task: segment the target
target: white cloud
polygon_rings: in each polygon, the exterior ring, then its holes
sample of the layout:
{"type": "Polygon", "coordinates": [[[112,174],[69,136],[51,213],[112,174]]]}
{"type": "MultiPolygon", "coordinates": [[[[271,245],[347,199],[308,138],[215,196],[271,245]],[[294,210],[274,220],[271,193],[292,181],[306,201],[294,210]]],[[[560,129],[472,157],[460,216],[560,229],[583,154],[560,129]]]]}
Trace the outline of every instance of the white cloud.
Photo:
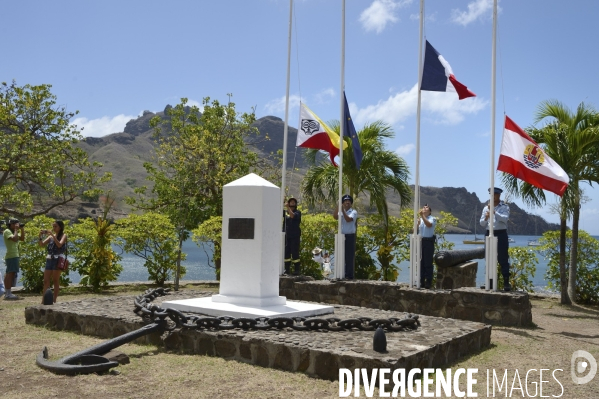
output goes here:
{"type": "Polygon", "coordinates": [[[72,123],[83,129],[81,133],[85,137],[102,137],[114,133],[123,132],[126,123],[132,119],[136,119],[138,117],[136,116],[120,114],[114,117],[110,117],[106,116],[96,119],[89,120],[84,117],[80,117],[73,120],[72,123]]]}
{"type": "MultiPolygon", "coordinates": [[[[352,106],[350,103],[350,111],[356,123],[361,125],[366,123],[370,123],[378,120],[382,120],[392,125],[399,123],[415,115],[417,106],[417,85],[414,85],[410,90],[397,93],[384,100],[379,101],[376,105],[369,105],[364,108],[352,110],[352,106]]],[[[456,124],[462,121],[465,114],[475,114],[486,106],[487,102],[476,98],[471,98],[466,100],[460,101],[455,93],[431,92],[422,92],[422,109],[435,115],[435,123],[442,124],[456,124]]]]}
{"type": "Polygon", "coordinates": [[[473,22],[486,16],[492,16],[493,0],[476,0],[468,4],[468,11],[461,11],[458,9],[453,9],[451,13],[451,21],[458,24],[465,26],[473,22]]]}
{"type": "MultiPolygon", "coordinates": [[[[425,21],[430,22],[436,22],[437,18],[437,13],[436,11],[432,13],[425,15],[425,21]]],[[[410,17],[411,20],[419,20],[419,14],[411,14],[410,17]]]]}
{"type": "Polygon", "coordinates": [[[191,106],[190,107],[194,106],[198,107],[201,112],[202,112],[204,108],[202,104],[203,103],[201,103],[197,101],[192,99],[188,99],[187,106],[191,106]]]}
{"type": "Polygon", "coordinates": [[[336,95],[335,90],[331,88],[328,88],[323,90],[315,95],[315,102],[318,104],[322,104],[329,103],[331,99],[336,95]]]}
{"type": "MultiPolygon", "coordinates": [[[[265,110],[268,115],[273,115],[279,113],[284,113],[285,109],[285,103],[286,99],[285,96],[280,97],[280,98],[269,101],[264,107],[265,110]]],[[[302,98],[297,95],[289,95],[289,110],[296,108],[299,108],[302,98]]]]}
{"type": "Polygon", "coordinates": [[[402,157],[404,157],[408,155],[415,149],[415,145],[413,144],[407,144],[399,147],[395,150],[396,153],[402,157]]]}
{"type": "Polygon", "coordinates": [[[401,0],[397,1],[389,0],[374,0],[371,5],[360,14],[359,20],[366,31],[376,31],[376,33],[380,33],[384,30],[388,23],[396,23],[399,19],[396,15],[396,10],[412,3],[412,0],[401,0]]]}
{"type": "Polygon", "coordinates": [[[430,92],[422,92],[422,109],[428,111],[437,115],[434,123],[441,124],[445,124],[454,125],[459,123],[463,120],[465,115],[470,114],[475,114],[485,108],[487,102],[476,97],[463,100],[459,100],[456,93],[430,92]]]}

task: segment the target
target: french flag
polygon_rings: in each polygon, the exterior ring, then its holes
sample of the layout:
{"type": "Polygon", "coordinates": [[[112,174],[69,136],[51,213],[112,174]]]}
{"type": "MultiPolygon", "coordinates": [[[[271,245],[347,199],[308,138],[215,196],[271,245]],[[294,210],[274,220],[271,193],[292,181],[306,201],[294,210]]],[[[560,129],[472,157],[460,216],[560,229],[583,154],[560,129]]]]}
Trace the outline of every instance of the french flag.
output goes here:
{"type": "Polygon", "coordinates": [[[457,92],[460,100],[470,97],[477,96],[472,92],[464,85],[457,81],[449,64],[440,53],[436,51],[434,47],[426,40],[426,46],[422,80],[420,89],[426,91],[453,92],[457,92]]]}

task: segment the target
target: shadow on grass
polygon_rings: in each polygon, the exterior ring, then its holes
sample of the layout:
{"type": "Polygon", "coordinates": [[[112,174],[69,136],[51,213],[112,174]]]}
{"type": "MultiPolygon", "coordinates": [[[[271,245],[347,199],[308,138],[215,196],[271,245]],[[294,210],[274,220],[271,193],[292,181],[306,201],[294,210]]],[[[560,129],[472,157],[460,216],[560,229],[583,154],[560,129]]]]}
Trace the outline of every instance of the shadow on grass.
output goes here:
{"type": "Polygon", "coordinates": [[[563,314],[549,313],[544,314],[547,316],[555,317],[560,319],[564,319],[564,318],[568,319],[589,320],[598,320],[599,322],[599,314],[595,315],[596,314],[580,315],[563,314]]]}
{"type": "Polygon", "coordinates": [[[575,333],[567,332],[560,332],[562,333],[558,333],[558,334],[573,338],[579,338],[594,339],[599,338],[599,334],[591,335],[587,335],[575,333]]]}
{"type": "Polygon", "coordinates": [[[544,330],[541,328],[536,326],[533,328],[522,329],[506,328],[501,328],[501,331],[526,338],[528,338],[537,341],[543,341],[547,339],[531,335],[527,330],[544,330]]]}

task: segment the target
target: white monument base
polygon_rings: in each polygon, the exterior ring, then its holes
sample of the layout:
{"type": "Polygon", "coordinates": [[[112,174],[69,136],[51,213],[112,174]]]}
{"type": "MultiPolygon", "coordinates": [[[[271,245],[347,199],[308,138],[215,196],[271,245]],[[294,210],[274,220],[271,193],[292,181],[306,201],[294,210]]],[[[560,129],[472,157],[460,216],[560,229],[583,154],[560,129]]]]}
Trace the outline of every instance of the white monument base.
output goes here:
{"type": "Polygon", "coordinates": [[[232,295],[226,295],[218,294],[212,296],[212,301],[215,302],[226,303],[243,306],[258,307],[264,307],[280,305],[285,305],[286,301],[286,297],[282,296],[259,297],[255,297],[232,295]]]}
{"type": "Polygon", "coordinates": [[[164,308],[169,308],[178,310],[184,312],[190,312],[203,314],[211,316],[223,316],[256,318],[259,317],[307,317],[334,313],[334,308],[333,306],[291,301],[279,305],[263,306],[252,306],[213,301],[212,297],[204,297],[182,300],[165,301],[160,305],[164,308]]]}

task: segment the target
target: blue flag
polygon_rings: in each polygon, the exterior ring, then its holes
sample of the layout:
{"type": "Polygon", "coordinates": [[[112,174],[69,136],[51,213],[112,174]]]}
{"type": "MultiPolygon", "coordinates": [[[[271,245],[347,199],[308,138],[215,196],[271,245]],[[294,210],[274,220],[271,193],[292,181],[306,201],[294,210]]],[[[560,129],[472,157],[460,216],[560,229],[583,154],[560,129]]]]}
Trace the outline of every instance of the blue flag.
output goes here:
{"type": "Polygon", "coordinates": [[[345,99],[343,121],[344,125],[344,136],[349,137],[352,142],[354,157],[357,169],[361,168],[360,167],[363,156],[359,141],[359,139],[356,131],[350,114],[347,100],[344,91],[344,101],[345,99]]]}

